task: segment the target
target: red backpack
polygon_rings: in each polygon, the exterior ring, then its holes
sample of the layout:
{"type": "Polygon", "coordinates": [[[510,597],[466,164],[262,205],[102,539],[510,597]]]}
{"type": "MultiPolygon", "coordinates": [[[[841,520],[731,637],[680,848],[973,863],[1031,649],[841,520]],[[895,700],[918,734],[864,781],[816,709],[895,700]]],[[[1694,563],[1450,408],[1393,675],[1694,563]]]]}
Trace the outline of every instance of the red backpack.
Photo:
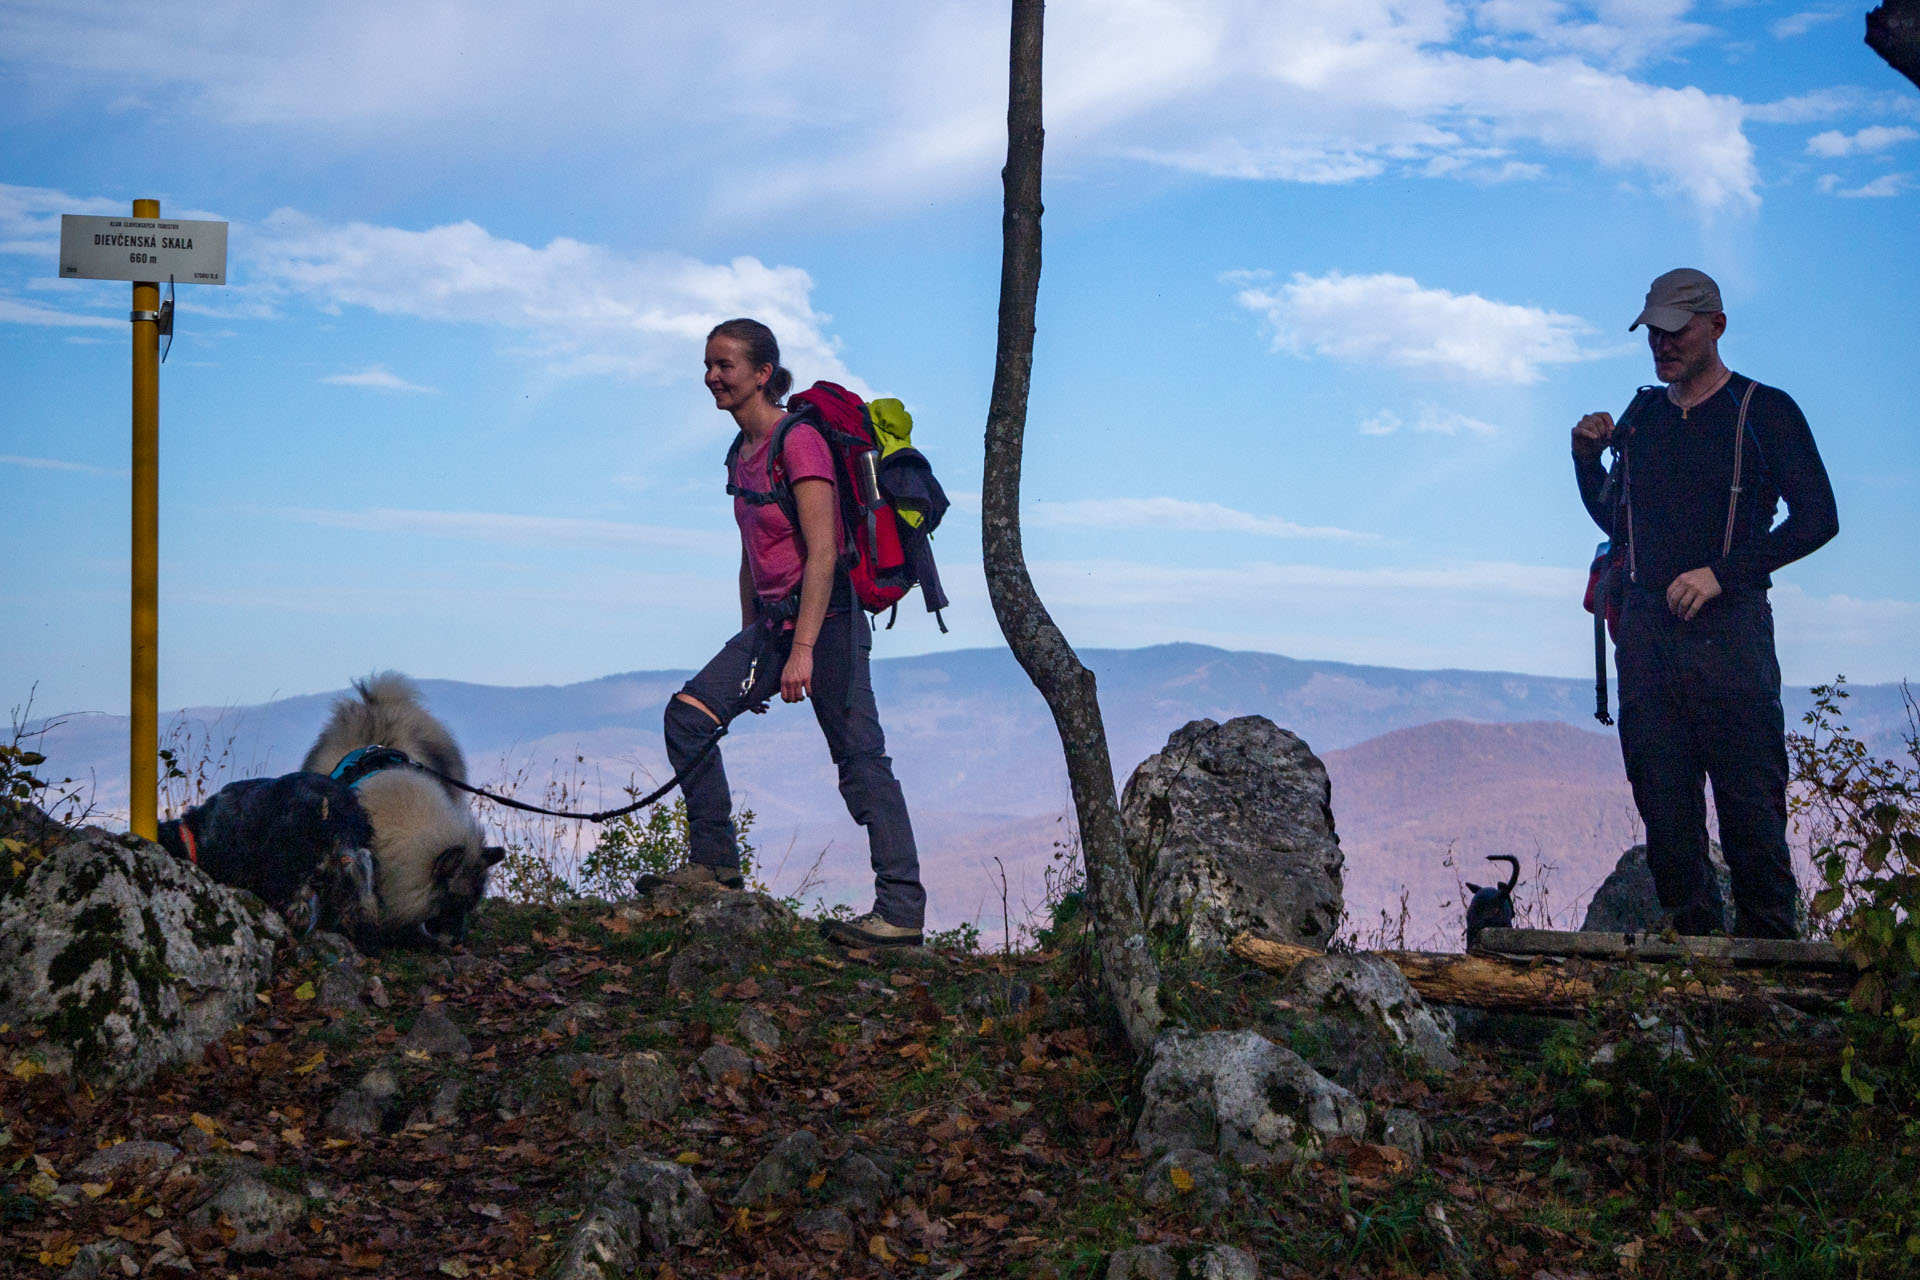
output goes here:
{"type": "Polygon", "coordinates": [[[864,403],[855,394],[832,382],[820,381],[807,390],[789,397],[786,416],[777,424],[770,444],[768,473],[773,487],[765,492],[747,490],[733,483],[734,467],[745,443],[744,433],[735,440],[727,456],[728,493],[755,505],[777,503],[796,531],[800,525],[792,491],[780,465],[787,432],[797,423],[809,423],[819,431],[835,459],[839,512],[845,535],[842,562],[860,606],[872,614],[895,606],[916,583],[922,584],[930,612],[946,606],[935,579],[929,584],[903,543],[901,524],[880,480],[880,446],[864,403]]]}

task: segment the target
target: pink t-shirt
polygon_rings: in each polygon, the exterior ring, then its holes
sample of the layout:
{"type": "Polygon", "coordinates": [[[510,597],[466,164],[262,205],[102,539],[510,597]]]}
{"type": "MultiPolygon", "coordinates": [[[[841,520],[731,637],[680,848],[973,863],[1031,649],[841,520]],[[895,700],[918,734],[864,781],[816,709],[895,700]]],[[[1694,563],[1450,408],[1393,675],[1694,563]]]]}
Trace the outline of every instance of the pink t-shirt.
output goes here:
{"type": "MultiPolygon", "coordinates": [[[[736,495],[734,509],[756,595],[771,604],[785,599],[800,587],[804,566],[804,543],[778,503],[752,504],[736,495]]],[[[835,484],[835,461],[827,443],[811,424],[799,423],[787,432],[781,469],[790,487],[802,479],[822,479],[835,484]]],[[[771,489],[767,455],[772,439],[771,434],[758,447],[736,459],[731,483],[741,488],[763,493],[771,489]]]]}

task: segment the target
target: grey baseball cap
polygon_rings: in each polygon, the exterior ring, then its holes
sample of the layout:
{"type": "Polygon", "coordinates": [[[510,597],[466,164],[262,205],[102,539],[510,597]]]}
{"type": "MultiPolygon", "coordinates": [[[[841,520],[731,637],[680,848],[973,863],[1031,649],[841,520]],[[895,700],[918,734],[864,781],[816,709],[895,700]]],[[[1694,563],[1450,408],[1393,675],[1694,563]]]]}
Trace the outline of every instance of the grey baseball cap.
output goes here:
{"type": "Polygon", "coordinates": [[[1650,286],[1643,309],[1629,328],[1631,332],[1643,323],[1669,333],[1681,329],[1697,314],[1717,313],[1724,310],[1719,289],[1715,281],[1703,272],[1692,268],[1678,268],[1657,277],[1650,286]]]}

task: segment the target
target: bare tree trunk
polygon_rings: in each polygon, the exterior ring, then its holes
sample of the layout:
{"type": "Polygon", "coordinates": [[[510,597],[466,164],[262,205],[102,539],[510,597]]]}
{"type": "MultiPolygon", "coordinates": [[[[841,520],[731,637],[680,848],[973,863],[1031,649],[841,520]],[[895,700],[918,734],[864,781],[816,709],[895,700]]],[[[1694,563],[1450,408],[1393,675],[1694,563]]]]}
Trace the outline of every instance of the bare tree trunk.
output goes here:
{"type": "Polygon", "coordinates": [[[1884,4],[1869,12],[1866,18],[1866,43],[1892,67],[1920,88],[1920,0],[1887,0],[1884,4]]]}
{"type": "Polygon", "coordinates": [[[987,424],[982,523],[985,574],[994,611],[1010,648],[1048,704],[1063,744],[1085,861],[1087,893],[1105,991],[1114,1002],[1126,1039],[1137,1057],[1146,1053],[1161,1022],[1158,969],[1146,940],[1135,884],[1127,859],[1107,742],[1092,673],[1083,666],[1040,600],[1028,574],[1021,543],[1019,505],[1022,453],[1031,375],[1041,257],[1042,64],[1043,0],[1013,0],[1007,165],[1002,175],[1005,189],[1004,242],[996,368],[987,424]]]}

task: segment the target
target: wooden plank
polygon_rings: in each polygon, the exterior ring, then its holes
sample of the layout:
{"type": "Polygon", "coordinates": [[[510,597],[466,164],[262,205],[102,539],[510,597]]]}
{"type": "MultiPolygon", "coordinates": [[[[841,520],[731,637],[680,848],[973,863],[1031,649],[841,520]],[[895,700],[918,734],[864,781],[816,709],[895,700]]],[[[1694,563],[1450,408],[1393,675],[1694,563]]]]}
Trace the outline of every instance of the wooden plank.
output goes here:
{"type": "Polygon", "coordinates": [[[1677,960],[1698,960],[1743,966],[1849,971],[1855,967],[1839,948],[1828,942],[1724,937],[1682,937],[1671,942],[1652,934],[1491,928],[1481,931],[1474,951],[1510,955],[1573,957],[1656,963],[1677,960]]]}
{"type": "MultiPolygon", "coordinates": [[[[1590,1005],[1606,976],[1639,967],[1634,958],[1607,956],[1599,962],[1589,958],[1391,951],[1374,953],[1394,964],[1424,999],[1479,1008],[1547,1012],[1575,1011],[1590,1005]]],[[[1849,977],[1801,970],[1790,974],[1751,970],[1707,982],[1691,980],[1668,990],[1673,998],[1734,1003],[1773,998],[1802,1009],[1826,1008],[1845,997],[1852,981],[1849,977]]],[[[1318,950],[1243,933],[1228,944],[1233,955],[1271,972],[1286,973],[1305,960],[1326,954],[1318,950]]]]}

